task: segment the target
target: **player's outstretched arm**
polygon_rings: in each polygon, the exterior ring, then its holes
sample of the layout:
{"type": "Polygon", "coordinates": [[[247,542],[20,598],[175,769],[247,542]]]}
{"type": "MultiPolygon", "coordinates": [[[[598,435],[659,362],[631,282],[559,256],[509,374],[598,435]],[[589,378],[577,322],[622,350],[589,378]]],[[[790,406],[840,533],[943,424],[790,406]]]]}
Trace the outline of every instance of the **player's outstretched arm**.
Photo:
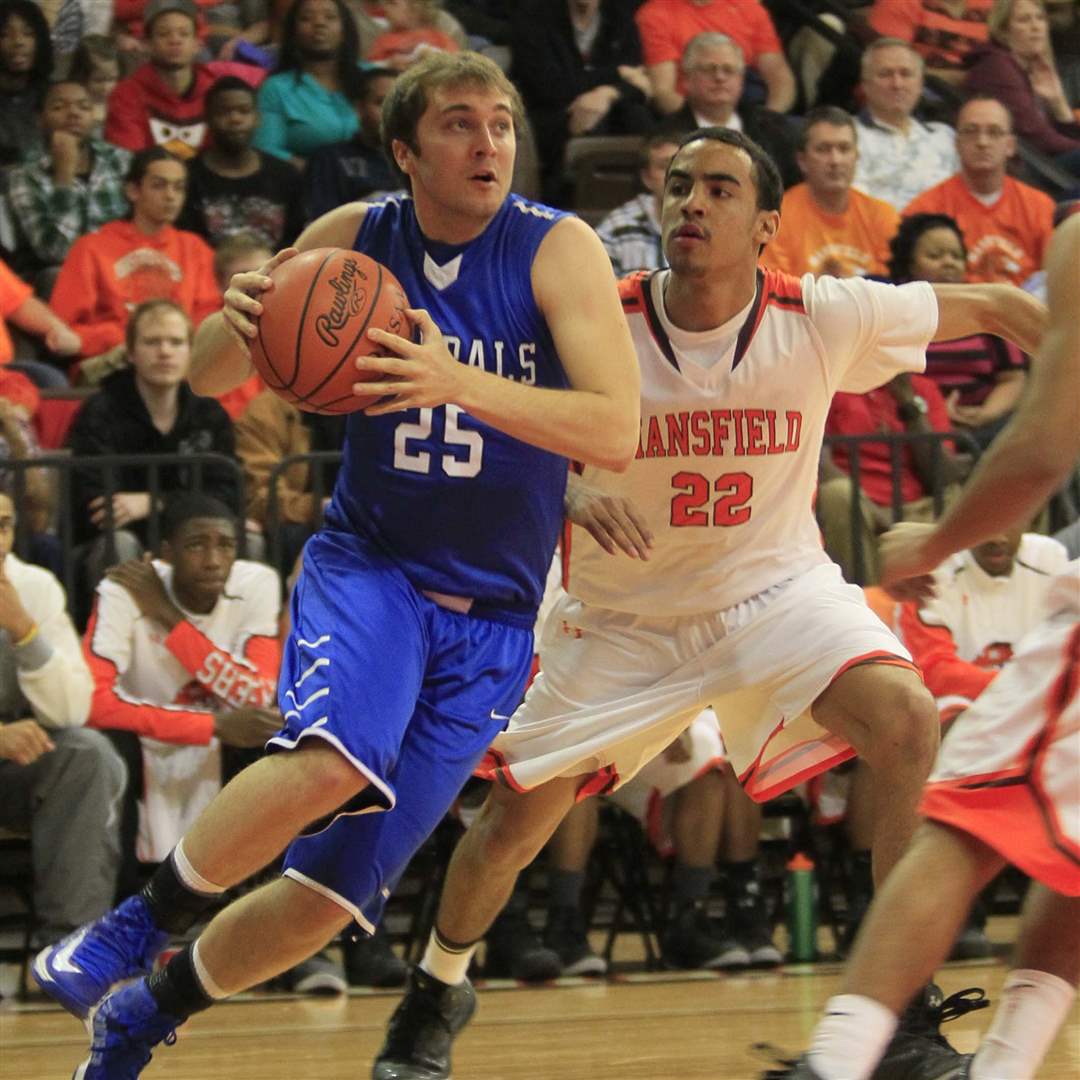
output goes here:
{"type": "Polygon", "coordinates": [[[259,270],[234,275],[225,293],[223,309],[203,320],[195,335],[189,382],[196,393],[214,397],[235,388],[251,375],[252,367],[248,342],[257,333],[257,320],[262,311],[261,296],[274,287],[269,275],[274,268],[297,253],[321,247],[352,247],[366,209],[364,203],[351,203],[338,208],[312,222],[301,234],[294,247],[279,252],[259,270]]]}
{"type": "Polygon", "coordinates": [[[1030,521],[1074,466],[1080,453],[1080,325],[1076,310],[1080,289],[1080,217],[1075,215],[1058,228],[1050,246],[1046,263],[1050,319],[1016,413],[982,458],[961,495],[936,526],[896,528],[881,539],[882,579],[887,583],[932,569],[951,553],[972,546],[1014,524],[1030,521]]]}
{"type": "Polygon", "coordinates": [[[933,341],[946,341],[986,333],[1006,338],[1028,353],[1034,353],[1042,339],[1047,319],[1046,307],[1037,299],[1017,287],[1007,284],[936,284],[932,286],[938,300],[939,322],[933,341]]]}
{"type": "Polygon", "coordinates": [[[367,415],[379,415],[454,402],[476,418],[523,441],[580,462],[617,471],[627,468],[638,446],[641,375],[607,255],[594,232],[579,219],[567,218],[557,224],[543,240],[532,267],[533,292],[545,317],[571,388],[565,390],[528,386],[453,360],[431,315],[419,309],[408,312],[421,341],[417,342],[371,327],[368,336],[395,356],[362,356],[355,361],[358,371],[380,377],[356,383],[355,392],[386,398],[365,410],[367,415]]]}

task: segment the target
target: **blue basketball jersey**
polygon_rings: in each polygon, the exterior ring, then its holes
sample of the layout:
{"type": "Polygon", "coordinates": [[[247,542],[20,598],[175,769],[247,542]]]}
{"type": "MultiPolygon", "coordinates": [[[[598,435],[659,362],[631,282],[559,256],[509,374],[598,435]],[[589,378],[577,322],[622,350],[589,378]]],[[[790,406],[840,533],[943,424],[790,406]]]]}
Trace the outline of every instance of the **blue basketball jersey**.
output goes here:
{"type": "MultiPolygon", "coordinates": [[[[350,415],[342,464],[326,520],[331,527],[355,531],[392,557],[417,589],[473,598],[475,613],[532,626],[562,521],[567,465],[565,458],[524,443],[473,418],[455,404],[376,417],[350,415]]],[[[452,247],[427,241],[420,229],[410,196],[395,196],[369,206],[354,247],[388,267],[399,280],[412,307],[427,309],[457,359],[500,376],[543,387],[564,388],[568,383],[549,331],[533,297],[531,268],[542,239],[565,214],[511,194],[482,234],[470,243],[452,247]]]]}

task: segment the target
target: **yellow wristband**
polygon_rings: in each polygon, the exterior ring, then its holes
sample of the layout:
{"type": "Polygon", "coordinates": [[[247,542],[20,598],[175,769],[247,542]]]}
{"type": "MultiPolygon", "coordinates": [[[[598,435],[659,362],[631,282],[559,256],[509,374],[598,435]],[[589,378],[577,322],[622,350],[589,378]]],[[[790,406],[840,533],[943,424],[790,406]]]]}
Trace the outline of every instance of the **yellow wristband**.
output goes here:
{"type": "Polygon", "coordinates": [[[15,648],[21,648],[30,644],[37,636],[39,632],[39,625],[35,622],[27,633],[13,644],[15,648]]]}

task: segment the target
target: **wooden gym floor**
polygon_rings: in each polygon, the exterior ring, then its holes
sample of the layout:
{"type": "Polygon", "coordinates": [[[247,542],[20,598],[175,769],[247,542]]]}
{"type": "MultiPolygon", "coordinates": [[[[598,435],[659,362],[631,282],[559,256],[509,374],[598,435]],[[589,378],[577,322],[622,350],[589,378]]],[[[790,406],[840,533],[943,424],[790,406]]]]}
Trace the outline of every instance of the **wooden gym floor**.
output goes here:
{"type": "MultiPolygon", "coordinates": [[[[611,981],[568,980],[535,989],[492,983],[481,990],[478,1015],[458,1042],[454,1080],[752,1080],[771,1060],[752,1044],[766,1042],[788,1053],[802,1050],[821,1004],[838,987],[840,967],[829,964],[733,976],[681,973],[621,976],[611,981]]],[[[145,1077],[177,1080],[365,1080],[398,994],[354,991],[348,997],[326,1000],[251,995],[196,1017],[181,1031],[176,1047],[159,1047],[145,1077]]],[[[5,1080],[65,1080],[85,1056],[86,1037],[75,1019],[50,1006],[0,1004],[0,1076],[5,1080]]],[[[1080,1075],[1080,1006],[1074,1006],[1039,1076],[1048,1080],[1073,1080],[1080,1075]]],[[[1007,969],[1002,962],[988,961],[949,965],[938,976],[945,993],[980,985],[995,999],[1007,969]]],[[[984,1010],[949,1023],[944,1030],[959,1051],[973,1051],[992,1011],[984,1010]]]]}

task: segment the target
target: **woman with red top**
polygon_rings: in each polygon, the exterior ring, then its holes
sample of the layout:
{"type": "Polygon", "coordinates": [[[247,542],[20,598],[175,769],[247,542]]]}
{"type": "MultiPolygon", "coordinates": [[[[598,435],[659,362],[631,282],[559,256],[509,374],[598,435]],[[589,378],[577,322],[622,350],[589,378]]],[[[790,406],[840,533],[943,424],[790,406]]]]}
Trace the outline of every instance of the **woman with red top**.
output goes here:
{"type": "Polygon", "coordinates": [[[365,58],[371,62],[384,64],[398,71],[403,70],[422,56],[426,51],[435,50],[454,52],[459,51],[459,45],[451,36],[437,27],[436,22],[441,6],[438,0],[382,0],[382,9],[391,29],[376,37],[365,58]]]}
{"type": "Polygon", "coordinates": [[[991,95],[1001,101],[1011,112],[1016,133],[1038,150],[1055,158],[1058,164],[1080,176],[1080,128],[1066,95],[1056,65],[1049,33],[1049,25],[1043,0],[995,0],[988,19],[991,43],[971,54],[963,89],[970,93],[991,95]]]}
{"type": "MultiPolygon", "coordinates": [[[[945,400],[949,419],[954,427],[969,431],[984,448],[1006,423],[1022,392],[1028,364],[1026,355],[1011,343],[992,335],[982,334],[958,340],[931,344],[927,350],[926,375],[935,382],[945,400]]],[[[904,219],[890,244],[889,277],[896,284],[919,280],[946,284],[963,282],[966,263],[966,249],[963,236],[954,218],[939,214],[917,214],[904,219]]]]}

